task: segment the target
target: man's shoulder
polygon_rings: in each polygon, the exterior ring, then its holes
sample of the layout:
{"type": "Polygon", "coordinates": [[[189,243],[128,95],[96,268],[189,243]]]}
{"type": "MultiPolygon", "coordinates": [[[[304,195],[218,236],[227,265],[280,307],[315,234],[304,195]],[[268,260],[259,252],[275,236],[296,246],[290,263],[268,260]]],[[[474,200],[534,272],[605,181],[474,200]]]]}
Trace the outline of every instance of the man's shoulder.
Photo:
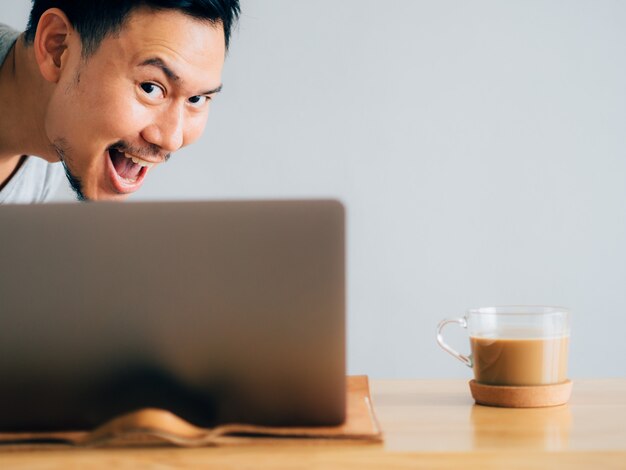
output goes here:
{"type": "Polygon", "coordinates": [[[12,44],[20,34],[20,32],[8,25],[0,22],[0,44],[7,42],[12,44]]]}
{"type": "MultiPolygon", "coordinates": [[[[38,157],[27,156],[17,171],[0,191],[0,204],[15,203],[31,203],[44,202],[53,197],[64,175],[64,171],[60,163],[50,163],[38,157]]],[[[21,33],[8,25],[0,23],[0,65],[3,63],[7,54],[21,33]]]]}
{"type": "Polygon", "coordinates": [[[0,192],[0,204],[21,203],[38,203],[50,200],[55,194],[64,175],[64,171],[61,163],[51,163],[37,157],[27,156],[25,160],[18,170],[0,192]]]}
{"type": "Polygon", "coordinates": [[[8,31],[17,33],[17,31],[15,29],[8,25],[4,23],[0,22],[0,32],[6,32],[4,31],[10,32],[8,31]]]}
{"type": "Polygon", "coordinates": [[[11,48],[19,36],[20,32],[5,24],[0,23],[0,65],[3,63],[8,52],[11,48]]]}

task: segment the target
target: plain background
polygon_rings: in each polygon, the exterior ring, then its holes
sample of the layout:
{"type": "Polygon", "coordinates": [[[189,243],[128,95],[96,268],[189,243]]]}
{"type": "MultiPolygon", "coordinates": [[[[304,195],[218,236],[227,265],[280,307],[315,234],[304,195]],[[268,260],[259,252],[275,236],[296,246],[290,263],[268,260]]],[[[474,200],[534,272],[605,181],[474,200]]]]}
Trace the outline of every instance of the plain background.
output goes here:
{"type": "MultiPolygon", "coordinates": [[[[468,307],[508,304],[565,305],[574,311],[569,375],[573,377],[626,376],[626,2],[615,0],[392,0],[242,0],[243,13],[226,65],[223,92],[214,102],[206,133],[198,143],[177,153],[168,164],[155,170],[134,199],[213,199],[330,197],[342,199],[348,209],[348,371],[379,377],[470,377],[470,370],[436,347],[435,327],[442,317],[462,315],[468,307]]],[[[2,2],[0,21],[24,29],[30,7],[28,0],[2,2]]],[[[465,351],[468,346],[463,331],[449,331],[450,342],[465,351]]],[[[57,198],[71,198],[66,187],[57,198]]]]}

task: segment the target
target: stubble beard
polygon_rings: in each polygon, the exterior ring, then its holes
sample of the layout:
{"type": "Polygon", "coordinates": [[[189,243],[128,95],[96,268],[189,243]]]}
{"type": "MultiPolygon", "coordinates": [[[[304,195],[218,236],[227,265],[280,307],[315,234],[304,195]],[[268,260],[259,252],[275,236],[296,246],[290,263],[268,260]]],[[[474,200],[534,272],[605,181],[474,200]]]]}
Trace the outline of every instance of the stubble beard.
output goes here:
{"type": "Polygon", "coordinates": [[[71,162],[69,155],[71,149],[66,140],[62,138],[59,138],[54,140],[52,145],[62,164],[68,181],[77,198],[77,200],[81,202],[90,200],[84,195],[82,182],[77,176],[73,174],[69,167],[67,161],[71,162]]]}

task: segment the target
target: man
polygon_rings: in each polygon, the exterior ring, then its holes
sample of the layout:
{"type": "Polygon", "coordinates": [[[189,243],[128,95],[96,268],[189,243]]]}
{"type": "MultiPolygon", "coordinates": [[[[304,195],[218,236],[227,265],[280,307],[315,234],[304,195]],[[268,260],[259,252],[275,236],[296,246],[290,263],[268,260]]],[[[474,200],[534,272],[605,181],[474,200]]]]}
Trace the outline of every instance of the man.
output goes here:
{"type": "Polygon", "coordinates": [[[171,153],[193,142],[201,135],[207,121],[210,99],[221,90],[221,75],[232,27],[239,14],[239,0],[34,0],[27,30],[21,35],[0,23],[0,204],[40,202],[51,198],[64,171],[79,200],[122,200],[140,187],[152,167],[167,161],[171,153]]]}

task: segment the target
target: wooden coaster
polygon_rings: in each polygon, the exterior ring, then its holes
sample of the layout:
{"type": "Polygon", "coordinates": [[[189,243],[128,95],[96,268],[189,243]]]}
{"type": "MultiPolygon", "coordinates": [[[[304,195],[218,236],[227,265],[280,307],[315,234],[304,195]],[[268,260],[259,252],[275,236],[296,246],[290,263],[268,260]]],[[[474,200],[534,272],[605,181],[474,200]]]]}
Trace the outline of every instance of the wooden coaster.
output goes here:
{"type": "Polygon", "coordinates": [[[571,395],[572,385],[571,379],[557,384],[534,386],[498,386],[482,384],[472,380],[469,383],[472,395],[477,404],[502,407],[523,408],[544,407],[561,405],[567,403],[571,395]]]}

